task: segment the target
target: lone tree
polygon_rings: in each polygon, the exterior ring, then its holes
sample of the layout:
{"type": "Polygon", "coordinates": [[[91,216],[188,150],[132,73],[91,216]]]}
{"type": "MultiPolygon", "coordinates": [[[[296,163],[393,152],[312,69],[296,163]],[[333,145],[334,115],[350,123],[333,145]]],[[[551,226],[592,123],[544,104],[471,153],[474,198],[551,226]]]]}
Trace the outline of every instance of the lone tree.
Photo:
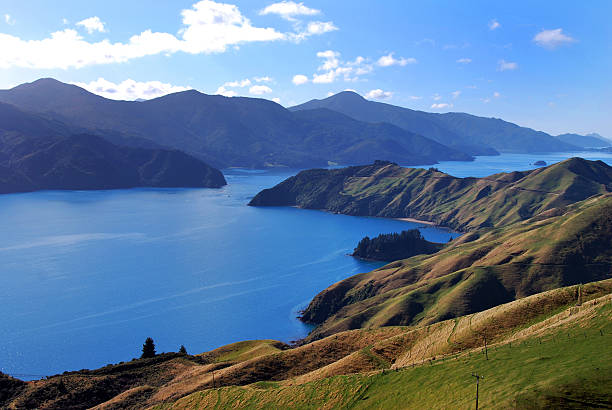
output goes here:
{"type": "Polygon", "coordinates": [[[184,345],[181,345],[179,351],[177,351],[181,354],[185,354],[186,356],[187,352],[187,351],[184,345]]]}
{"type": "Polygon", "coordinates": [[[143,345],[141,358],[150,358],[155,356],[156,355],[155,346],[154,342],[152,338],[148,337],[143,345]]]}

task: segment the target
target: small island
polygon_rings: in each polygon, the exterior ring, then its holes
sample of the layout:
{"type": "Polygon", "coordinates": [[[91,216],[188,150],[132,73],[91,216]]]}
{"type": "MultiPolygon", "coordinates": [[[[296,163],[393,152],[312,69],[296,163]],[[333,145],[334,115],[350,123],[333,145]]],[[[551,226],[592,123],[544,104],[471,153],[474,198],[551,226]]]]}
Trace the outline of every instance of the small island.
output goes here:
{"type": "Polygon", "coordinates": [[[405,230],[400,233],[396,233],[382,234],[372,239],[367,236],[360,240],[352,255],[362,259],[383,261],[387,262],[404,259],[421,254],[431,254],[437,252],[442,249],[444,245],[427,241],[422,235],[418,229],[412,229],[410,230],[405,230]]]}
{"type": "Polygon", "coordinates": [[[547,166],[547,163],[546,162],[542,160],[539,160],[535,162],[534,165],[539,166],[547,166]]]}

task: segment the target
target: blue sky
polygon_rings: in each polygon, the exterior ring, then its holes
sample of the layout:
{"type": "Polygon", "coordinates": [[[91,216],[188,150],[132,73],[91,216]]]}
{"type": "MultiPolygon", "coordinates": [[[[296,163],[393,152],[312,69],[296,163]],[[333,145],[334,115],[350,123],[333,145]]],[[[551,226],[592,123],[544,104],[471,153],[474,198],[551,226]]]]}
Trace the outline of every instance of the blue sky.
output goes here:
{"type": "Polygon", "coordinates": [[[130,1],[3,0],[0,4],[0,88],[7,88],[45,76],[78,84],[105,96],[124,99],[147,98],[191,87],[210,94],[241,95],[272,99],[289,106],[350,88],[369,98],[415,109],[437,112],[458,111],[501,118],[555,134],[563,132],[597,132],[612,138],[612,28],[608,21],[612,12],[611,1],[468,1],[322,1],[284,2],[252,0],[248,1],[130,1]]]}

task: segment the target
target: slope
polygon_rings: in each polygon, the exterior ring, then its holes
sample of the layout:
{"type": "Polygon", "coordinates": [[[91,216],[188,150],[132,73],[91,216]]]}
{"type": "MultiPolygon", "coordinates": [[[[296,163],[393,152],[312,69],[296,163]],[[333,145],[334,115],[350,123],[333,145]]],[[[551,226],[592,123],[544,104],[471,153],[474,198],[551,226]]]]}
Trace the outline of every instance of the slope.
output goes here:
{"type": "Polygon", "coordinates": [[[261,191],[249,203],[253,206],[297,206],[310,209],[319,209],[352,215],[388,217],[408,217],[429,221],[458,230],[472,230],[477,228],[502,226],[525,219],[544,211],[565,206],[597,194],[612,192],[612,168],[601,161],[590,161],[578,158],[573,158],[556,164],[530,171],[502,173],[483,178],[456,178],[433,169],[428,170],[403,168],[389,162],[377,161],[372,165],[330,170],[318,169],[303,171],[272,188],[261,191]]]}
{"type": "Polygon", "coordinates": [[[100,409],[123,408],[195,408],[212,407],[301,408],[378,407],[393,408],[420,403],[429,407],[448,407],[469,395],[471,403],[473,384],[470,373],[476,371],[485,376],[482,404],[524,402],[538,394],[538,401],[568,403],[578,400],[588,403],[610,403],[610,393],[601,377],[612,369],[609,340],[612,335],[611,280],[549,291],[476,314],[421,327],[395,327],[344,332],[300,347],[288,349],[276,341],[253,341],[227,346],[200,356],[165,354],[149,359],[136,360],[91,371],[72,372],[25,384],[14,379],[0,378],[0,382],[10,387],[0,405],[4,407],[72,408],[95,407],[100,409]],[[482,355],[483,340],[487,336],[488,360],[482,355]],[[245,354],[259,348],[261,355],[245,354]],[[532,377],[534,371],[539,371],[537,380],[532,377]],[[589,384],[575,382],[588,379],[589,384]]]}
{"type": "Polygon", "coordinates": [[[457,239],[437,254],[417,256],[392,263],[371,272],[356,275],[335,284],[318,294],[303,313],[303,321],[319,324],[306,340],[312,340],[349,329],[399,325],[430,324],[443,320],[484,310],[497,305],[550,289],[609,278],[612,271],[612,194],[590,198],[567,207],[536,215],[531,219],[500,228],[480,230],[457,239]]]}
{"type": "Polygon", "coordinates": [[[577,146],[563,142],[543,132],[540,132],[499,119],[479,117],[463,113],[453,113],[439,114],[413,110],[384,103],[369,101],[352,91],[345,91],[321,100],[312,100],[303,104],[289,108],[294,111],[305,110],[317,108],[326,108],[340,112],[359,120],[367,122],[387,122],[435,140],[445,145],[459,149],[474,155],[495,155],[496,151],[517,152],[533,152],[566,151],[577,150],[577,146]]]}

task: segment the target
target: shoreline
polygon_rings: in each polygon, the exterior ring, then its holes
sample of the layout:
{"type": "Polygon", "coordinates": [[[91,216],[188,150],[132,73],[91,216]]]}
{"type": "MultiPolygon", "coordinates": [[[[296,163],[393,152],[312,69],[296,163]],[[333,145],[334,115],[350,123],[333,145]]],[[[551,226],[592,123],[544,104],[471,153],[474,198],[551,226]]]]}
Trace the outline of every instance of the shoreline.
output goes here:
{"type": "Polygon", "coordinates": [[[429,221],[419,220],[414,218],[410,218],[404,217],[406,218],[390,218],[393,219],[406,222],[419,223],[431,226],[437,226],[436,223],[429,221]]]}

